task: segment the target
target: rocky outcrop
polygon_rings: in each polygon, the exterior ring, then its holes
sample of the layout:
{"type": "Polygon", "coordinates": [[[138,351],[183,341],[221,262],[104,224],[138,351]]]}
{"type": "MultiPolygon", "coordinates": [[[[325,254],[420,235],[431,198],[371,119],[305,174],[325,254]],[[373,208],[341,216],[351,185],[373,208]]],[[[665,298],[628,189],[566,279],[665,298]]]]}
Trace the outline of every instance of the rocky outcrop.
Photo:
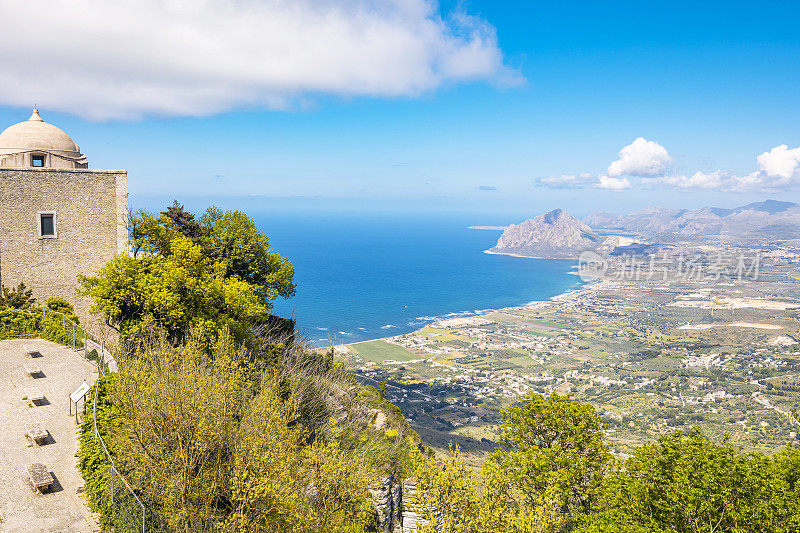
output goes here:
{"type": "Polygon", "coordinates": [[[402,519],[401,515],[402,501],[402,489],[400,484],[395,480],[393,476],[389,475],[379,480],[374,487],[370,488],[370,495],[377,512],[376,525],[378,531],[386,533],[398,533],[402,532],[402,519]]]}
{"type": "Polygon", "coordinates": [[[498,241],[497,245],[487,252],[494,253],[546,258],[570,258],[575,257],[583,251],[595,249],[601,243],[601,238],[585,223],[560,209],[557,209],[518,224],[512,224],[505,230],[498,241]]]}
{"type": "Polygon", "coordinates": [[[382,477],[370,490],[370,495],[377,512],[375,528],[382,533],[416,533],[419,526],[423,520],[414,503],[414,498],[416,494],[416,483],[409,479],[400,481],[391,476],[382,477]]]}
{"type": "Polygon", "coordinates": [[[413,500],[417,493],[417,485],[415,481],[409,479],[404,481],[402,485],[403,509],[401,514],[402,524],[402,533],[416,533],[419,527],[425,522],[413,500]]]}

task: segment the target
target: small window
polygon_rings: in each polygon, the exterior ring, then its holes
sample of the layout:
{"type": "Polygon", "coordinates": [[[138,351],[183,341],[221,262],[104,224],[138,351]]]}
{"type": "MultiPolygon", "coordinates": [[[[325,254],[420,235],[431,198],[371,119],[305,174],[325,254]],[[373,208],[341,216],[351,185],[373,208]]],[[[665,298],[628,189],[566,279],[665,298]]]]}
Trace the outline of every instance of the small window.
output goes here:
{"type": "Polygon", "coordinates": [[[55,237],[55,213],[41,213],[39,216],[40,220],[39,221],[40,237],[55,237]]]}
{"type": "Polygon", "coordinates": [[[31,161],[33,163],[31,163],[33,167],[44,167],[45,160],[45,156],[43,155],[33,155],[31,161]]]}

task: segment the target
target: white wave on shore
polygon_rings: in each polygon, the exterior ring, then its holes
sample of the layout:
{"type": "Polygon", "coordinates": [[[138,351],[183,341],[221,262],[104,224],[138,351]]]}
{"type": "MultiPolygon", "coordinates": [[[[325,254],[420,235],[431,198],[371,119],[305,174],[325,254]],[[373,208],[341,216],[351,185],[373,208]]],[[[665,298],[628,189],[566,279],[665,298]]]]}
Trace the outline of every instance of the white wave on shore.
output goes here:
{"type": "MultiPolygon", "coordinates": [[[[591,291],[597,286],[604,282],[600,280],[584,282],[561,293],[545,300],[535,300],[519,306],[510,306],[502,308],[495,308],[468,310],[464,310],[448,313],[441,315],[427,315],[419,316],[412,320],[407,322],[406,326],[412,327],[417,326],[417,330],[424,326],[456,318],[465,318],[476,317],[499,311],[516,307],[535,307],[543,304],[549,301],[556,301],[573,298],[585,292],[591,291]]],[[[379,327],[383,330],[397,329],[401,327],[394,324],[387,324],[379,327]]],[[[395,335],[388,334],[387,336],[371,338],[357,341],[358,342],[365,342],[373,340],[379,340],[391,337],[395,335]]],[[[359,326],[358,330],[366,333],[370,330],[359,326]]],[[[339,334],[349,336],[354,334],[346,332],[339,332],[339,334]]],[[[327,330],[327,328],[316,328],[323,330],[327,330]]]]}

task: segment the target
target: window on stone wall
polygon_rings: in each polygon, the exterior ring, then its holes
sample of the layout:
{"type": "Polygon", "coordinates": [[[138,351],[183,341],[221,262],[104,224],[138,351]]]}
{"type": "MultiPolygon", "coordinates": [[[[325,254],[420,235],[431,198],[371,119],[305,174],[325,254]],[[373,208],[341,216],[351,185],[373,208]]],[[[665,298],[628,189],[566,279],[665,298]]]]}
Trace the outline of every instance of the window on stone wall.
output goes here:
{"type": "Polygon", "coordinates": [[[34,167],[44,167],[45,161],[45,156],[43,155],[32,155],[31,158],[31,165],[34,167]]]}
{"type": "Polygon", "coordinates": [[[56,237],[55,213],[39,213],[39,238],[50,237],[56,237]]]}

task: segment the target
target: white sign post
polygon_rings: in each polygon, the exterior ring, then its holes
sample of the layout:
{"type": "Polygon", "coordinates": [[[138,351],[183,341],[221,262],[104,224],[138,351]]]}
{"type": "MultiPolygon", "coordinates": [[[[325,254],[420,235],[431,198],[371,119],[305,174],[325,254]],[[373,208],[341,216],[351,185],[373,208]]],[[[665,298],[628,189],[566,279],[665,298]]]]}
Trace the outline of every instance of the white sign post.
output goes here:
{"type": "Polygon", "coordinates": [[[74,392],[70,394],[70,415],[72,415],[72,404],[75,403],[75,416],[76,424],[78,421],[77,415],[78,413],[77,403],[82,399],[85,400],[85,396],[91,388],[89,384],[84,381],[74,392]]]}

